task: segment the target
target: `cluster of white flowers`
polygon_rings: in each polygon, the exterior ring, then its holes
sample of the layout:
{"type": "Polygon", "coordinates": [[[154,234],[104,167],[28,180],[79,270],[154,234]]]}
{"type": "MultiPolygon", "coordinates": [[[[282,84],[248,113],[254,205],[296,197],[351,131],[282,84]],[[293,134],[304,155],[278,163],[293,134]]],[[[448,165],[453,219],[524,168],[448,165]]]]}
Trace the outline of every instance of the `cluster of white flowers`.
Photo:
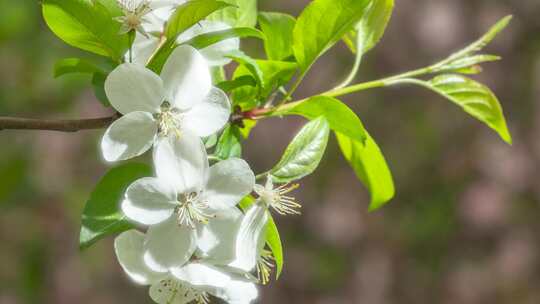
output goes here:
{"type": "MultiPolygon", "coordinates": [[[[282,214],[296,214],[300,206],[291,198],[283,195],[293,189],[285,186],[274,189],[270,178],[265,186],[255,185],[255,175],[243,159],[232,158],[210,165],[203,139],[219,132],[230,119],[231,105],[227,95],[212,85],[210,66],[229,62],[218,55],[238,46],[238,40],[229,41],[199,51],[189,46],[179,46],[173,51],[159,75],[144,67],[149,54],[157,45],[156,24],[163,24],[179,1],[144,1],[124,3],[125,17],[118,20],[124,23],[123,30],[138,30],[132,61],[119,66],[106,78],[105,89],[112,106],[123,116],[113,123],[103,136],[101,147],[105,160],[112,162],[129,159],[141,155],[153,147],[153,163],[156,176],[139,179],[127,188],[121,208],[126,217],[146,229],[146,234],[136,230],[124,232],[115,241],[115,251],[122,268],[137,283],[150,286],[150,296],[156,303],[209,303],[211,295],[232,303],[250,303],[257,298],[256,283],[268,283],[272,256],[265,248],[265,234],[269,207],[282,214]],[[236,205],[254,190],[260,198],[243,213],[236,205]]],[[[224,29],[224,24],[202,22],[178,38],[187,39],[202,32],[224,29]]]]}

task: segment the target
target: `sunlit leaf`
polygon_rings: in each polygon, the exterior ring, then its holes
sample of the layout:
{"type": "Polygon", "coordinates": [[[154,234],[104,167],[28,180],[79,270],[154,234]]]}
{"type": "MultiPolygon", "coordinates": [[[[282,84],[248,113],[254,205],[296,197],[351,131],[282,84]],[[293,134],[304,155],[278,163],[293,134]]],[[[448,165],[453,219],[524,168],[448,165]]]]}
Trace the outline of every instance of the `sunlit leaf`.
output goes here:
{"type": "Polygon", "coordinates": [[[429,82],[413,79],[406,79],[399,82],[417,84],[423,86],[441,95],[461,107],[467,113],[484,123],[497,132],[504,141],[510,144],[513,142],[499,101],[493,92],[487,87],[469,78],[455,74],[447,74],[436,77],[429,82]]]}
{"type": "Polygon", "coordinates": [[[369,0],[314,0],[305,9],[298,18],[293,33],[293,50],[300,67],[304,71],[308,70],[315,61],[355,26],[360,20],[364,14],[370,2],[369,0]]]}
{"type": "Polygon", "coordinates": [[[373,211],[381,207],[392,199],[395,193],[394,184],[391,172],[381,151],[377,144],[367,132],[367,138],[364,144],[339,132],[335,132],[339,144],[344,156],[354,170],[358,177],[368,189],[371,195],[371,201],[369,210],[373,211]]]}
{"type": "MultiPolygon", "coordinates": [[[[259,88],[244,86],[238,89],[234,90],[233,99],[235,105],[240,105],[244,111],[249,110],[256,106],[261,102],[266,102],[269,96],[279,88],[287,83],[295,74],[298,68],[297,63],[282,61],[260,60],[255,60],[262,74],[264,87],[259,88]]],[[[253,75],[245,66],[239,66],[236,70],[233,76],[234,79],[240,79],[248,75],[253,75]]]]}
{"type": "Polygon", "coordinates": [[[151,168],[144,164],[132,163],[128,163],[109,170],[96,186],[85,206],[82,216],[82,224],[80,234],[80,248],[85,249],[104,237],[134,228],[132,224],[128,222],[119,207],[125,191],[132,182],[140,178],[152,175],[151,168]]]}
{"type": "Polygon", "coordinates": [[[178,6],[167,23],[167,26],[165,32],[168,39],[175,40],[178,35],[190,28],[213,13],[231,5],[223,1],[209,0],[190,0],[178,6]]]}
{"type": "Polygon", "coordinates": [[[284,263],[283,256],[283,251],[282,244],[279,232],[276,224],[273,218],[269,212],[267,228],[266,233],[266,241],[272,252],[274,259],[276,263],[276,279],[278,279],[282,272],[284,263]]]}
{"type": "Polygon", "coordinates": [[[290,115],[300,115],[309,119],[313,119],[324,116],[328,122],[330,127],[334,131],[339,132],[349,137],[362,143],[367,139],[367,132],[357,115],[345,104],[339,100],[331,97],[321,96],[317,96],[309,99],[292,107],[284,107],[283,110],[273,113],[273,116],[290,115]]]}
{"type": "Polygon", "coordinates": [[[358,56],[366,53],[374,47],[376,46],[383,36],[391,17],[394,6],[394,0],[373,0],[365,14],[352,32],[349,33],[348,38],[351,42],[347,44],[355,54],[359,46],[363,49],[358,56]]]}
{"type": "Polygon", "coordinates": [[[56,35],[67,43],[75,47],[100,55],[110,57],[115,60],[120,60],[129,46],[129,40],[127,35],[120,35],[120,23],[113,18],[119,16],[121,12],[117,5],[115,0],[42,0],[42,10],[44,18],[48,26],[56,35]]]}
{"type": "Polygon", "coordinates": [[[238,127],[234,125],[229,124],[224,130],[219,139],[215,150],[214,155],[223,160],[228,159],[234,157],[241,158],[242,148],[241,144],[242,140],[242,135],[238,127]]]}
{"type": "Polygon", "coordinates": [[[329,126],[327,121],[323,116],[307,123],[294,138],[285,151],[280,161],[270,172],[275,182],[285,183],[300,179],[312,173],[318,166],[325,152],[329,135],[329,126]]]}
{"type": "Polygon", "coordinates": [[[209,20],[222,21],[234,27],[253,27],[256,25],[257,17],[257,0],[222,0],[228,3],[232,5],[232,6],[216,12],[209,17],[209,20]]]}
{"type": "Polygon", "coordinates": [[[190,45],[198,49],[202,49],[219,42],[225,40],[232,38],[248,38],[246,37],[258,38],[264,40],[265,36],[262,32],[258,30],[253,28],[243,27],[237,28],[232,28],[224,30],[211,32],[199,35],[189,40],[182,43],[190,45]]]}
{"type": "Polygon", "coordinates": [[[268,59],[273,60],[283,60],[293,55],[293,50],[292,46],[293,42],[293,32],[296,22],[295,18],[287,14],[271,12],[260,12],[258,19],[261,29],[266,36],[265,49],[268,59]]]}

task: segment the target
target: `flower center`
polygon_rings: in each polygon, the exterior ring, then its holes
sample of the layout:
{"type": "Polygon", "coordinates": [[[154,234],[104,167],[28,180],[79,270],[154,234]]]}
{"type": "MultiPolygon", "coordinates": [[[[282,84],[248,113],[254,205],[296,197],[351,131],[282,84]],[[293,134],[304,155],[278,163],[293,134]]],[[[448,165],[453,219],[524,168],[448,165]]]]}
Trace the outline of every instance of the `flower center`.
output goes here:
{"type": "Polygon", "coordinates": [[[210,299],[208,293],[201,291],[195,289],[191,287],[184,286],[178,281],[170,279],[164,279],[159,282],[159,286],[157,290],[160,293],[166,292],[171,295],[167,298],[167,303],[174,303],[175,298],[182,292],[182,296],[185,298],[193,298],[194,303],[199,304],[206,304],[210,303],[210,299]]]}
{"type": "Polygon", "coordinates": [[[179,138],[181,135],[181,129],[182,115],[180,111],[176,108],[172,107],[169,102],[165,101],[161,107],[161,112],[155,115],[155,117],[158,121],[159,133],[164,136],[174,135],[179,138]]]}
{"type": "Polygon", "coordinates": [[[200,194],[196,192],[191,192],[187,193],[179,194],[177,198],[177,205],[175,209],[176,215],[177,213],[178,225],[182,226],[186,226],[194,229],[196,224],[196,223],[207,224],[209,219],[213,216],[207,213],[209,206],[207,201],[201,199],[200,194]]]}
{"type": "Polygon", "coordinates": [[[291,214],[292,215],[297,215],[301,213],[298,209],[302,207],[299,203],[297,203],[294,197],[285,195],[286,194],[298,188],[300,186],[297,184],[285,184],[274,189],[270,189],[266,188],[259,193],[261,200],[267,204],[280,214],[283,215],[291,214]]]}
{"type": "Polygon", "coordinates": [[[123,16],[115,17],[114,19],[123,24],[122,25],[120,32],[122,35],[131,31],[137,31],[144,35],[144,36],[148,37],[147,33],[142,26],[142,23],[146,21],[144,16],[152,11],[152,9],[148,0],[139,1],[129,0],[117,0],[118,3],[123,12],[123,16]]]}
{"type": "Polygon", "coordinates": [[[266,285],[270,280],[270,276],[271,270],[274,266],[274,262],[273,264],[274,259],[272,254],[269,250],[263,249],[260,257],[258,258],[257,263],[257,275],[258,279],[261,284],[266,285]]]}

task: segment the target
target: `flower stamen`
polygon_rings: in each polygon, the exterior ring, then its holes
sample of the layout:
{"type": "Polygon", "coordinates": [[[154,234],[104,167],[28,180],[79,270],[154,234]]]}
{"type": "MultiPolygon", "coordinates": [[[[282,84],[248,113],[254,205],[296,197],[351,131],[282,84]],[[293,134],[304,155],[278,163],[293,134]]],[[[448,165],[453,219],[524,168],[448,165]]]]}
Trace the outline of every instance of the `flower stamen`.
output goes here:
{"type": "Polygon", "coordinates": [[[301,214],[300,209],[303,207],[296,200],[293,196],[285,195],[298,188],[300,184],[289,184],[291,183],[284,184],[274,189],[271,181],[271,177],[268,177],[269,181],[266,186],[259,186],[255,188],[255,189],[261,200],[269,206],[273,208],[276,212],[282,215],[297,215],[301,214]]]}
{"type": "Polygon", "coordinates": [[[174,212],[177,213],[178,225],[183,226],[189,227],[193,229],[195,228],[196,223],[207,224],[209,220],[213,216],[207,213],[207,209],[209,209],[208,202],[200,199],[198,192],[190,192],[190,193],[178,195],[178,204],[176,207],[174,212]]]}
{"type": "Polygon", "coordinates": [[[117,17],[114,19],[123,24],[119,34],[125,34],[131,31],[138,31],[146,37],[148,37],[148,34],[141,25],[146,21],[145,16],[152,11],[150,1],[146,0],[117,0],[117,1],[123,12],[123,16],[117,17]]]}
{"type": "Polygon", "coordinates": [[[181,138],[181,123],[182,117],[178,109],[171,107],[168,102],[164,102],[161,108],[161,112],[155,115],[155,117],[158,121],[158,127],[160,135],[167,136],[171,135],[175,135],[177,138],[181,138]]]}
{"type": "Polygon", "coordinates": [[[268,284],[269,280],[270,282],[270,277],[271,271],[274,266],[274,258],[271,251],[264,249],[263,248],[261,255],[258,259],[256,269],[257,267],[257,277],[260,283],[264,285],[268,284]]]}

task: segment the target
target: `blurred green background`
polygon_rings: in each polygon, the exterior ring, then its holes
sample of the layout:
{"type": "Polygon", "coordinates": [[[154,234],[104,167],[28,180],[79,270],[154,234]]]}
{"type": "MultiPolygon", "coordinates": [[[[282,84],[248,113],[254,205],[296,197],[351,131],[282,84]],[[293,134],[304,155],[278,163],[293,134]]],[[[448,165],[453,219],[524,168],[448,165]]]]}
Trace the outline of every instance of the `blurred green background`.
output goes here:
{"type": "MultiPolygon", "coordinates": [[[[298,197],[304,205],[303,217],[277,218],[285,246],[285,270],[280,280],[263,288],[260,303],[361,304],[502,303],[540,303],[540,106],[540,0],[398,0],[393,19],[381,44],[366,57],[358,79],[367,80],[426,65],[473,40],[504,15],[515,14],[513,24],[490,46],[489,51],[503,55],[505,61],[487,65],[478,79],[490,85],[501,99],[514,137],[514,147],[506,146],[495,134],[448,102],[422,89],[405,87],[365,92],[344,98],[358,113],[385,153],[395,175],[397,195],[390,205],[375,213],[367,213],[369,196],[341,156],[333,139],[319,170],[303,182],[298,197]]],[[[132,284],[122,272],[114,257],[111,238],[82,253],[77,249],[80,214],[93,186],[108,168],[99,156],[98,142],[103,131],[88,131],[75,134],[28,131],[0,131],[0,304],[37,303],[150,303],[145,289],[132,284]]],[[[0,115],[49,118],[96,117],[110,112],[95,101],[87,76],[71,76],[53,80],[52,68],[56,60],[66,57],[87,56],[63,44],[48,31],[42,20],[38,1],[0,0],[0,115]]],[[[245,156],[258,173],[274,164],[303,120],[287,118],[264,121],[254,130],[252,138],[246,143],[245,156]]],[[[297,93],[299,97],[319,92],[339,82],[351,66],[353,58],[342,44],[320,60],[297,93]]],[[[282,11],[297,15],[309,0],[260,0],[260,9],[282,11]]],[[[259,54],[261,47],[252,41],[245,44],[248,53],[259,54]]]]}

